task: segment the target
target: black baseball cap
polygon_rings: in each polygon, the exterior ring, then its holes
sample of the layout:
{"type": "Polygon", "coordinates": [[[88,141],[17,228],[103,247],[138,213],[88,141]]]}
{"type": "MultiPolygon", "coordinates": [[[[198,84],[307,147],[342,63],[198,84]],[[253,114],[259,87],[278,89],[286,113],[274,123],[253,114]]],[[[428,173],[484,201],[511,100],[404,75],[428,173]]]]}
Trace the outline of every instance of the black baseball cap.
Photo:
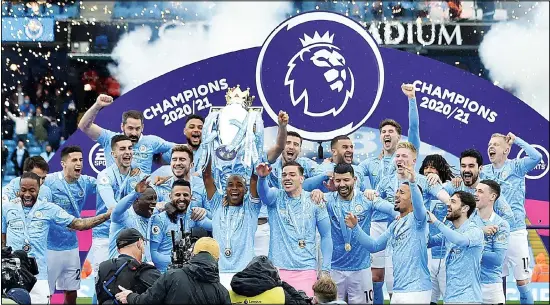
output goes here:
{"type": "Polygon", "coordinates": [[[133,228],[128,228],[123,230],[118,234],[118,235],[116,239],[116,244],[118,249],[120,249],[137,242],[141,239],[145,241],[147,241],[146,240],[141,233],[137,230],[133,228]]]}

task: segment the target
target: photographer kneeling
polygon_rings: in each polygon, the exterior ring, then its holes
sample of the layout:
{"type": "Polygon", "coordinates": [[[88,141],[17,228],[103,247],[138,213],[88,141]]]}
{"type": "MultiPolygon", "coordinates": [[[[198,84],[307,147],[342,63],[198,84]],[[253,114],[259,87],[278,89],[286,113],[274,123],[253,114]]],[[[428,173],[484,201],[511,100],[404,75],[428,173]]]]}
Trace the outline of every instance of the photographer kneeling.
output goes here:
{"type": "Polygon", "coordinates": [[[252,303],[257,304],[310,304],[310,300],[304,292],[297,291],[296,289],[280,279],[278,270],[266,256],[258,256],[253,258],[244,270],[235,274],[232,278],[230,296],[233,304],[248,304],[252,303]]]}
{"type": "Polygon", "coordinates": [[[124,288],[124,284],[119,287],[122,291],[116,295],[117,300],[124,304],[231,304],[228,291],[220,282],[218,263],[220,251],[218,243],[214,239],[207,237],[203,237],[196,242],[193,249],[193,257],[180,269],[173,269],[169,270],[158,279],[145,293],[139,294],[124,288]]]}
{"type": "Polygon", "coordinates": [[[97,296],[98,304],[115,304],[115,295],[120,292],[119,286],[123,286],[139,293],[145,292],[160,277],[161,273],[153,266],[146,263],[142,263],[142,259],[145,249],[144,238],[138,230],[131,228],[121,231],[117,237],[116,244],[120,255],[116,258],[105,261],[100,264],[98,271],[97,281],[95,287],[97,296]]]}

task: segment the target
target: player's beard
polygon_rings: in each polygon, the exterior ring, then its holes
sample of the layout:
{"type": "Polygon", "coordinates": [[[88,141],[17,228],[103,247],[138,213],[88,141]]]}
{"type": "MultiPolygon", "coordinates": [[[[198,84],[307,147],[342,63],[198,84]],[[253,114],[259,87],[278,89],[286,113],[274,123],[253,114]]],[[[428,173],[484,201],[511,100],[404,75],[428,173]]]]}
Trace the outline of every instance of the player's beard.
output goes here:
{"type": "Polygon", "coordinates": [[[200,140],[199,143],[195,144],[193,144],[193,140],[191,138],[186,136],[187,144],[188,145],[194,150],[198,149],[200,146],[200,140]]]}
{"type": "Polygon", "coordinates": [[[479,174],[475,175],[473,173],[469,172],[462,172],[461,175],[463,181],[465,186],[470,187],[478,180],[479,174]],[[470,180],[468,183],[466,177],[469,175],[467,174],[471,175],[471,177],[467,179],[471,179],[470,180]]]}
{"type": "Polygon", "coordinates": [[[186,213],[189,205],[189,202],[184,200],[182,201],[180,201],[172,202],[172,204],[176,210],[176,212],[180,214],[185,213],[186,213]]]}
{"type": "Polygon", "coordinates": [[[351,199],[348,197],[352,197],[353,195],[353,185],[350,186],[346,185],[345,185],[338,188],[338,193],[342,198],[347,199],[351,199]]]}
{"type": "Polygon", "coordinates": [[[451,211],[451,213],[448,213],[446,217],[447,220],[449,221],[453,221],[459,219],[461,215],[459,211],[451,211]]]}

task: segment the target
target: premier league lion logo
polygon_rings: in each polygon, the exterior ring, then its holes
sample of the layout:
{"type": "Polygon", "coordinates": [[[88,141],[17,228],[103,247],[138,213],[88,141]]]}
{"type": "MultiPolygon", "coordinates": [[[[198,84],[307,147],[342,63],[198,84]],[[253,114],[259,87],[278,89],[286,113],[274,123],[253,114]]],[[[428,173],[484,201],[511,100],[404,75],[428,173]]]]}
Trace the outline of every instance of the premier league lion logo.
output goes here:
{"type": "Polygon", "coordinates": [[[384,68],[382,58],[375,41],[363,26],[348,17],[339,14],[326,12],[307,12],[293,17],[280,24],[268,37],[261,48],[256,67],[256,84],[258,95],[264,109],[273,121],[277,123],[277,115],[280,110],[291,114],[292,119],[288,129],[298,132],[304,139],[312,141],[327,141],[339,135],[352,133],[365,123],[373,113],[381,97],[384,84],[384,68]]]}
{"type": "Polygon", "coordinates": [[[304,113],[310,116],[317,117],[321,117],[330,114],[334,116],[338,115],[346,106],[349,99],[353,97],[354,87],[354,76],[350,68],[346,66],[346,60],[337,46],[333,45],[334,34],[331,35],[328,31],[321,37],[317,31],[311,37],[305,34],[304,39],[300,38],[303,48],[292,58],[288,64],[289,68],[285,80],[285,85],[290,86],[290,93],[292,104],[296,107],[303,99],[304,103],[304,113]],[[341,95],[341,101],[338,106],[331,103],[316,104],[315,107],[310,107],[310,101],[322,101],[328,94],[337,94],[341,95]],[[322,86],[318,87],[314,90],[308,90],[307,85],[311,83],[314,78],[317,84],[326,82],[326,86],[322,86]]]}

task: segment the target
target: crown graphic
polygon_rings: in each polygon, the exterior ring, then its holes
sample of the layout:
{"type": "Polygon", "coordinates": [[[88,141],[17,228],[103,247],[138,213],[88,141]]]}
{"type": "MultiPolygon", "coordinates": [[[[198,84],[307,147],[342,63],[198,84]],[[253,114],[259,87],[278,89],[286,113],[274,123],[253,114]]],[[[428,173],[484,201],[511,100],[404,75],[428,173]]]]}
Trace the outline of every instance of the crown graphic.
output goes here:
{"type": "Polygon", "coordinates": [[[248,88],[244,91],[243,92],[240,88],[240,84],[235,87],[229,88],[225,96],[227,104],[227,105],[236,103],[241,104],[247,108],[249,108],[252,104],[252,103],[255,98],[255,96],[250,96],[250,88],[248,88]]]}
{"type": "Polygon", "coordinates": [[[304,39],[300,38],[299,38],[301,42],[303,47],[305,47],[318,43],[325,43],[332,44],[333,42],[334,34],[330,35],[331,34],[327,31],[323,36],[320,36],[318,32],[316,30],[312,38],[306,34],[304,34],[304,39]]]}

